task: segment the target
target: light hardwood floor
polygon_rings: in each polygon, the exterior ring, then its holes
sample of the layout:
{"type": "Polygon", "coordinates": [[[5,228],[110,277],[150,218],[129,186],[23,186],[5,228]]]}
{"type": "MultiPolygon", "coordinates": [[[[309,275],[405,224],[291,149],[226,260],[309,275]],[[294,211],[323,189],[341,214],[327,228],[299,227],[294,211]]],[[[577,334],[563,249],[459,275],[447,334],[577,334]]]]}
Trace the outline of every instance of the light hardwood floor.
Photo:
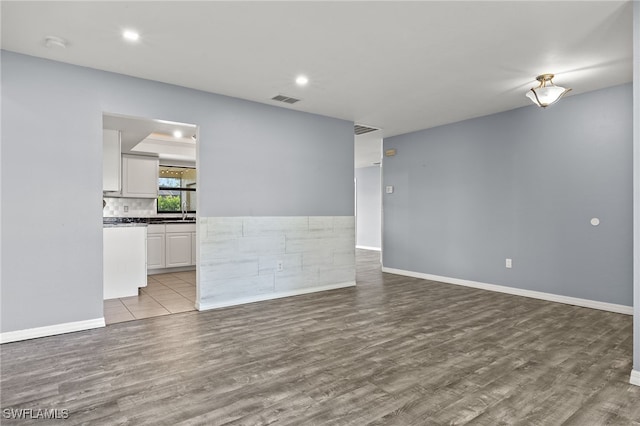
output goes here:
{"type": "Polygon", "coordinates": [[[631,425],[640,423],[640,388],[628,385],[632,353],[632,320],[629,316],[381,273],[377,261],[379,253],[358,251],[358,287],[264,302],[204,312],[189,312],[110,325],[106,328],[1,345],[0,350],[2,371],[1,408],[69,409],[69,419],[55,424],[207,425],[226,424],[331,425],[335,424],[422,425],[466,424],[485,425],[631,425]]]}

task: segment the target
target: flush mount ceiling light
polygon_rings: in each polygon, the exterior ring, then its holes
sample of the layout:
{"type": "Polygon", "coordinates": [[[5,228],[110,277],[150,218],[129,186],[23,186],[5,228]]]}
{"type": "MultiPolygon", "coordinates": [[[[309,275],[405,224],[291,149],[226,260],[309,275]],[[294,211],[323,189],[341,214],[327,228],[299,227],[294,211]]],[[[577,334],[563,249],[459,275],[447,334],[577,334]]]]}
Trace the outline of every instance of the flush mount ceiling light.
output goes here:
{"type": "Polygon", "coordinates": [[[45,39],[45,47],[50,48],[66,48],[67,46],[67,42],[65,39],[55,36],[46,36],[45,39]]]}
{"type": "Polygon", "coordinates": [[[303,75],[299,75],[295,80],[297,85],[303,86],[309,83],[307,82],[309,81],[307,77],[303,75]]]}
{"type": "Polygon", "coordinates": [[[541,74],[536,79],[540,83],[538,87],[532,88],[527,92],[526,96],[530,99],[537,105],[544,108],[555,103],[563,96],[571,90],[570,88],[565,88],[560,86],[556,86],[553,82],[554,74],[541,74]]]}
{"type": "Polygon", "coordinates": [[[124,30],[122,34],[123,38],[129,41],[138,41],[139,37],[139,33],[136,32],[132,30],[124,30]]]}

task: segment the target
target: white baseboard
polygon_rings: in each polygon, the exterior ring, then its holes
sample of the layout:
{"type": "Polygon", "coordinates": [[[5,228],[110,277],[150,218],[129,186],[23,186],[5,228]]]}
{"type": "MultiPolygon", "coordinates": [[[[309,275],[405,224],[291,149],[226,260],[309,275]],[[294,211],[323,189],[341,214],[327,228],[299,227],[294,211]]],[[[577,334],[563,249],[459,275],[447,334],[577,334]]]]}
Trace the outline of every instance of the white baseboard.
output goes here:
{"type": "Polygon", "coordinates": [[[322,286],[294,290],[283,292],[263,294],[218,302],[202,303],[196,302],[196,308],[200,311],[221,308],[240,305],[250,303],[300,295],[324,291],[357,286],[355,281],[349,281],[340,283],[322,286]]]}
{"type": "Polygon", "coordinates": [[[619,313],[629,315],[633,315],[633,307],[629,306],[597,301],[536,291],[491,284],[467,280],[440,276],[385,267],[381,267],[383,272],[441,282],[497,292],[561,303],[619,313]]]}
{"type": "Polygon", "coordinates": [[[20,330],[0,333],[0,344],[31,339],[36,338],[50,336],[72,332],[87,330],[96,328],[105,327],[105,320],[103,316],[102,318],[58,324],[54,325],[20,330]]]}
{"type": "Polygon", "coordinates": [[[195,271],[196,267],[192,265],[193,266],[175,267],[168,268],[154,269],[148,269],[147,271],[147,275],[152,275],[169,273],[195,271]]]}
{"type": "Polygon", "coordinates": [[[640,370],[633,370],[631,371],[630,380],[630,384],[638,386],[640,386],[640,370]]]}
{"type": "Polygon", "coordinates": [[[359,249],[368,250],[377,251],[381,251],[381,248],[379,247],[366,246],[356,245],[356,248],[359,249]]]}

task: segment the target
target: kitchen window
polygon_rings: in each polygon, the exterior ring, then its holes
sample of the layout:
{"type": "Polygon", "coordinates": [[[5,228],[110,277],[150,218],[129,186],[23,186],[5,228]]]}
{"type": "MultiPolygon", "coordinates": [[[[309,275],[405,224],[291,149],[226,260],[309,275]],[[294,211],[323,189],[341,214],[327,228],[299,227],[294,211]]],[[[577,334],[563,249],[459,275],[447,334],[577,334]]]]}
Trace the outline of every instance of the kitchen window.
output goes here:
{"type": "Polygon", "coordinates": [[[165,166],[160,166],[159,171],[157,209],[157,213],[182,213],[183,202],[188,213],[195,213],[196,209],[196,169],[187,167],[165,166]]]}

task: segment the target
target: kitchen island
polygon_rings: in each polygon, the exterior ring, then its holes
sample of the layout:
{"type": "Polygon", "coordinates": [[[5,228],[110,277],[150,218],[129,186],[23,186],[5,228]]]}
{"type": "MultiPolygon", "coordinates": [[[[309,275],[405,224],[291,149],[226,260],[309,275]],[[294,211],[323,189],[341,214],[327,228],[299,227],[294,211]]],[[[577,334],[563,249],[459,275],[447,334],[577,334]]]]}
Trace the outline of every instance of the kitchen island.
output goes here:
{"type": "Polygon", "coordinates": [[[137,296],[139,288],[147,285],[146,249],[147,229],[146,224],[134,223],[126,224],[103,224],[103,299],[108,299],[137,296]]]}

